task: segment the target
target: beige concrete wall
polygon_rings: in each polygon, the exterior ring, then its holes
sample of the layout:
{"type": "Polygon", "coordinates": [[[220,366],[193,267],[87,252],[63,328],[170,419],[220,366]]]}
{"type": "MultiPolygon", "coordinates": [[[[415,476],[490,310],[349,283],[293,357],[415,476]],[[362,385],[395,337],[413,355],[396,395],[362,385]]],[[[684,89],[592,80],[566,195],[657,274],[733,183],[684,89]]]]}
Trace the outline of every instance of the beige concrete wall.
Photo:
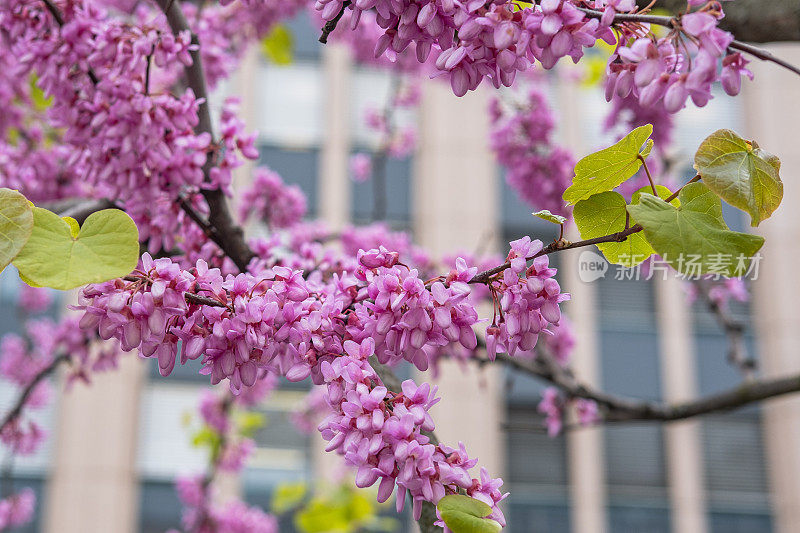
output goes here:
{"type": "Polygon", "coordinates": [[[91,387],[76,383],[72,390],[63,394],[58,407],[53,470],[47,488],[44,528],[47,533],[132,532],[137,528],[139,490],[135,458],[138,440],[139,399],[144,371],[142,361],[133,354],[121,356],[119,370],[93,374],[91,387]]]}
{"type": "Polygon", "coordinates": [[[318,206],[319,217],[327,223],[336,231],[349,222],[350,210],[350,179],[349,175],[350,125],[349,107],[350,103],[350,78],[352,62],[346,45],[329,44],[323,47],[323,65],[325,89],[325,101],[320,169],[318,180],[319,187],[318,206]]]}
{"type": "MultiPolygon", "coordinates": [[[[755,61],[750,65],[757,79],[751,84],[745,82],[747,113],[746,131],[741,132],[745,137],[754,139],[763,147],[781,158],[781,174],[784,185],[783,204],[772,217],[763,222],[758,232],[766,237],[758,280],[754,285],[753,309],[763,372],[768,377],[800,372],[800,306],[800,284],[797,280],[797,268],[800,263],[800,208],[800,151],[797,147],[797,125],[800,121],[800,107],[796,101],[800,92],[800,77],[774,65],[755,61]]],[[[783,533],[800,531],[800,410],[800,398],[793,396],[766,402],[764,410],[764,433],[776,530],[783,533]]],[[[800,45],[770,45],[775,54],[793,64],[800,64],[800,45]]]]}

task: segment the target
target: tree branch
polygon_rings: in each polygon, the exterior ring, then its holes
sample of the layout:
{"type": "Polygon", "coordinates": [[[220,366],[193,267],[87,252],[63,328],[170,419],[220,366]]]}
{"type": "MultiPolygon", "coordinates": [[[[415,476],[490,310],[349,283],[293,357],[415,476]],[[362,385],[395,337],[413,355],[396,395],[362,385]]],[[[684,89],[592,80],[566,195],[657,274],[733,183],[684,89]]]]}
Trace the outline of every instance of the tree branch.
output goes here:
{"type": "MultiPolygon", "coordinates": [[[[537,347],[537,358],[528,360],[499,353],[495,359],[518,371],[545,380],[564,391],[567,396],[596,401],[604,415],[599,422],[617,423],[621,422],[650,421],[671,422],[709,414],[734,410],[756,402],[800,392],[800,374],[767,380],[749,381],[721,392],[689,401],[672,404],[647,401],[609,394],[592,388],[579,382],[569,370],[561,367],[544,351],[537,347]]],[[[480,364],[490,363],[485,359],[475,359],[480,364]]]]}
{"type": "MultiPolygon", "coordinates": [[[[614,16],[613,22],[618,23],[627,22],[658,25],[672,29],[678,27],[678,18],[674,17],[645,14],[619,13],[614,16]]],[[[772,62],[793,72],[800,75],[800,68],[778,58],[768,51],[758,47],[744,43],[738,40],[733,40],[729,46],[729,48],[742,51],[762,60],[772,62]]],[[[578,7],[578,9],[584,12],[588,17],[599,19],[603,16],[603,12],[588,8],[578,7]]],[[[766,11],[762,6],[758,10],[766,11]]]]}
{"type": "MultiPolygon", "coordinates": [[[[593,245],[601,243],[614,242],[623,242],[632,234],[642,231],[643,227],[637,224],[630,228],[605,236],[574,242],[570,242],[563,239],[553,242],[535,254],[525,259],[529,261],[538,257],[565,250],[593,245]]],[[[485,271],[477,274],[469,281],[470,284],[485,283],[489,282],[494,276],[502,272],[511,266],[510,260],[507,262],[485,271]]]]}
{"type": "MultiPolygon", "coordinates": [[[[193,63],[185,68],[187,83],[194,93],[196,98],[201,99],[198,116],[199,120],[196,130],[197,133],[207,133],[214,137],[209,105],[208,91],[200,53],[200,43],[195,33],[191,29],[182,11],[179,0],[154,0],[165,14],[174,35],[186,31],[191,32],[191,42],[197,47],[190,52],[193,63]]],[[[246,243],[242,229],[234,222],[223,193],[218,189],[203,189],[201,193],[208,204],[210,212],[208,223],[214,227],[220,239],[215,241],[240,270],[244,271],[250,261],[255,255],[246,243]]],[[[213,159],[210,154],[203,171],[207,178],[213,163],[213,159]]]]}
{"type": "Polygon", "coordinates": [[[62,354],[57,356],[51,361],[49,365],[42,369],[25,387],[12,408],[7,413],[0,424],[0,434],[10,424],[20,416],[30,395],[39,383],[53,372],[61,363],[69,360],[70,356],[67,354],[62,354]]]}
{"type": "Polygon", "coordinates": [[[744,337],[745,325],[736,319],[717,301],[712,298],[710,293],[711,283],[707,280],[700,279],[694,282],[702,298],[727,337],[729,346],[728,361],[739,369],[746,378],[751,377],[756,365],[755,359],[749,356],[744,337]]]}
{"type": "Polygon", "coordinates": [[[321,37],[320,35],[319,42],[327,45],[329,35],[336,29],[338,23],[342,17],[344,13],[346,8],[351,4],[351,0],[346,0],[343,4],[339,12],[334,19],[327,21],[323,27],[321,37]]]}

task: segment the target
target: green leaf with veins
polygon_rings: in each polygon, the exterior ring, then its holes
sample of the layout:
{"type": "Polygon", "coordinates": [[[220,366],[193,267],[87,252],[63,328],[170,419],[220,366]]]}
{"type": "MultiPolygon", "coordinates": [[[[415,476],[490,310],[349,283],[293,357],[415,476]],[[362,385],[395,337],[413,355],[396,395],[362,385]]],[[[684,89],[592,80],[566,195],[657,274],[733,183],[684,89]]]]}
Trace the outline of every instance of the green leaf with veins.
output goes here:
{"type": "Polygon", "coordinates": [[[702,183],[690,183],[683,188],[678,197],[681,203],[679,208],[649,194],[641,194],[639,204],[629,205],[627,209],[634,221],[642,226],[645,237],[654,250],[679,272],[693,275],[718,273],[731,277],[744,275],[749,268],[752,256],[760,249],[764,241],[763,237],[731,231],[723,219],[720,199],[702,183]]]}
{"type": "Polygon", "coordinates": [[[563,225],[567,220],[565,217],[551,213],[549,210],[541,210],[531,213],[535,216],[539,218],[559,225],[563,225]]]}
{"type": "MultiPolygon", "coordinates": [[[[589,239],[601,237],[625,230],[627,203],[622,195],[613,191],[607,191],[592,196],[577,203],[573,211],[573,217],[582,239],[589,239]]],[[[640,231],[629,235],[625,241],[602,243],[596,245],[609,262],[629,267],[637,265],[652,255],[654,251],[640,231]]]]}
{"type": "Polygon", "coordinates": [[[575,174],[572,185],[564,192],[563,198],[569,205],[573,205],[598,193],[612,190],[634,175],[641,167],[643,159],[650,153],[653,143],[649,138],[653,129],[652,125],[648,124],[635,129],[612,146],[589,155],[580,160],[575,167],[575,174]]]}
{"type": "Polygon", "coordinates": [[[91,214],[80,228],[74,219],[63,218],[45,209],[33,207],[33,230],[25,246],[13,261],[23,281],[35,286],[43,286],[66,290],[90,283],[97,283],[129,274],[136,266],[139,256],[138,232],[134,222],[126,213],[115,209],[107,209],[91,214]]]}
{"type": "Polygon", "coordinates": [[[0,187],[0,272],[4,269],[18,254],[22,250],[32,233],[34,221],[31,204],[22,194],[15,190],[0,187]]]}
{"type": "Polygon", "coordinates": [[[783,196],[783,185],[779,177],[780,161],[777,157],[763,150],[756,145],[745,140],[731,130],[722,129],[712,134],[702,142],[695,156],[695,167],[708,188],[728,203],[750,214],[752,227],[758,226],[762,220],[769,217],[780,204],[783,196]]]}
{"type": "Polygon", "coordinates": [[[498,533],[502,528],[499,523],[494,520],[485,518],[491,514],[492,510],[490,506],[483,502],[467,496],[458,494],[444,496],[438,503],[437,507],[443,520],[449,529],[456,533],[498,533]]]}

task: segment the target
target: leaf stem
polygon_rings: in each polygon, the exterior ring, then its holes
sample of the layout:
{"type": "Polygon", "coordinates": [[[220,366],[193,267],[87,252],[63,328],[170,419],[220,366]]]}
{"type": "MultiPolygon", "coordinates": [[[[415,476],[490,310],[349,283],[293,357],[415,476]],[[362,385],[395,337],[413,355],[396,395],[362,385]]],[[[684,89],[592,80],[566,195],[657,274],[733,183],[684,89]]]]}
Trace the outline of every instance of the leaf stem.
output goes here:
{"type": "Polygon", "coordinates": [[[654,181],[647,165],[644,157],[640,154],[636,155],[642,163],[644,169],[650,184],[651,188],[653,192],[654,196],[658,197],[658,193],[654,181]]]}

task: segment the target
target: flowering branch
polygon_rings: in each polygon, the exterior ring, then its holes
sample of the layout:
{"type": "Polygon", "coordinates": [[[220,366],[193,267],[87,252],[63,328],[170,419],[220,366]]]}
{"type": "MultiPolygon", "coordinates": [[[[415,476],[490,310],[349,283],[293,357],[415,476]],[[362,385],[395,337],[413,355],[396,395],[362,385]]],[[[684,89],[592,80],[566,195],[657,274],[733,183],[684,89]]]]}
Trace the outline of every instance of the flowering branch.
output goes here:
{"type": "MultiPolygon", "coordinates": [[[[396,392],[402,390],[400,380],[390,367],[379,362],[376,356],[372,355],[369,360],[370,365],[378,375],[384,384],[390,391],[396,392]]],[[[421,533],[438,533],[443,529],[433,524],[439,519],[436,515],[436,507],[430,502],[426,501],[422,503],[422,512],[418,524],[421,533]]],[[[422,431],[422,434],[429,438],[431,444],[437,445],[441,442],[433,431],[422,431]]]]}
{"type": "Polygon", "coordinates": [[[744,332],[745,328],[744,324],[734,318],[725,308],[720,302],[711,297],[710,291],[711,287],[710,283],[706,280],[698,280],[695,283],[708,308],[714,315],[719,325],[723,330],[727,337],[729,346],[728,357],[728,361],[739,369],[746,377],[750,377],[756,365],[755,361],[748,353],[744,338],[744,332]]]}
{"type": "MultiPolygon", "coordinates": [[[[653,24],[669,28],[676,28],[680,18],[676,17],[634,13],[618,13],[614,15],[613,22],[618,23],[631,22],[645,24],[653,24]]],[[[780,59],[770,52],[762,48],[747,44],[737,40],[733,40],[729,45],[729,48],[745,52],[761,60],[772,62],[797,74],[800,75],[800,68],[780,59]]],[[[579,7],[578,9],[584,13],[590,18],[601,19],[603,16],[603,12],[587,8],[579,7]]]]}
{"type": "MultiPolygon", "coordinates": [[[[198,99],[202,99],[199,109],[199,121],[196,129],[197,133],[208,133],[213,137],[213,127],[209,110],[207,86],[202,64],[198,38],[191,30],[181,8],[179,0],[155,0],[165,14],[173,33],[177,35],[185,31],[191,32],[191,40],[195,47],[190,53],[192,57],[192,63],[185,68],[187,83],[198,99]]],[[[254,255],[245,242],[242,229],[234,222],[222,191],[218,189],[203,189],[202,194],[210,208],[209,225],[214,228],[219,237],[214,240],[242,272],[254,255]]],[[[213,162],[210,155],[203,170],[207,178],[213,162]]]]}
{"type": "MultiPolygon", "coordinates": [[[[529,261],[538,257],[570,249],[578,248],[602,243],[615,242],[623,242],[631,235],[642,231],[643,227],[638,224],[621,231],[604,236],[575,242],[571,242],[564,239],[557,240],[545,247],[535,254],[525,259],[529,261]]],[[[490,282],[493,277],[511,267],[511,262],[507,261],[501,265],[477,274],[468,282],[471,284],[485,284],[490,282]]]]}

